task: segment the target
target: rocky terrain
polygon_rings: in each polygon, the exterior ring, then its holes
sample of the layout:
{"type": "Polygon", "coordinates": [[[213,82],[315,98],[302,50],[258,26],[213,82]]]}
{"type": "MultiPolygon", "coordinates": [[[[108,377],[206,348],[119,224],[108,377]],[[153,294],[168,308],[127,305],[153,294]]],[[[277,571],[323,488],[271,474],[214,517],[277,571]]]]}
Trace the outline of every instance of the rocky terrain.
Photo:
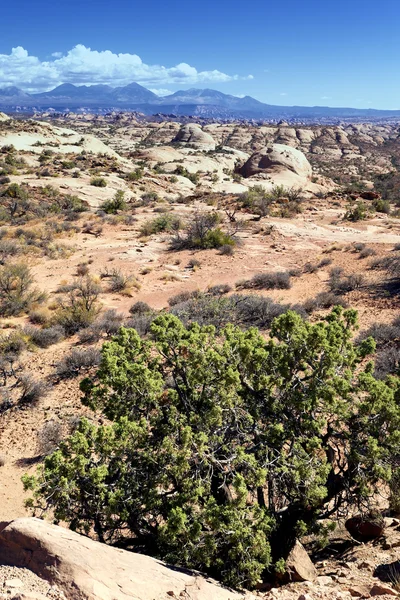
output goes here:
{"type": "MultiPolygon", "coordinates": [[[[79,380],[98,365],[100,345],[125,323],[145,335],[156,311],[171,310],[183,318],[222,324],[236,317],[246,327],[253,325],[265,330],[282,307],[293,307],[314,323],[337,303],[358,309],[361,336],[372,328],[378,341],[377,370],[394,373],[399,364],[400,190],[398,176],[400,127],[396,124],[297,125],[256,126],[242,123],[211,123],[145,119],[128,113],[99,116],[70,114],[64,117],[42,114],[36,119],[12,119],[0,113],[0,271],[15,264],[28,266],[32,279],[22,305],[3,308],[1,324],[0,473],[0,520],[9,523],[0,531],[0,556],[6,566],[0,567],[0,595],[17,598],[143,598],[240,598],[240,594],[219,588],[201,577],[168,569],[156,561],[103,546],[28,517],[21,475],[32,472],[72,429],[82,414],[99,423],[100,417],[80,404],[79,380]],[[93,320],[75,328],[66,320],[67,310],[84,294],[94,302],[93,320]],[[259,314],[254,308],[237,316],[228,300],[238,294],[248,302],[263,302],[259,314]],[[216,242],[196,246],[200,228],[219,236],[216,242]],[[106,581],[94,563],[117,565],[106,581]],[[141,588],[137,577],[145,571],[153,586],[141,588]],[[43,557],[51,556],[58,569],[48,568],[43,557]],[[284,273],[284,284],[276,284],[276,274],[284,273]],[[121,564],[108,556],[120,552],[121,564]],[[36,563],[27,549],[40,556],[36,563]],[[268,273],[269,282],[259,278],[268,273]]],[[[309,574],[281,587],[276,583],[254,592],[257,597],[307,600],[398,595],[399,577],[396,566],[400,544],[399,520],[387,515],[384,529],[376,539],[360,544],[340,525],[325,554],[313,547],[313,540],[303,541],[314,560],[315,568],[301,552],[293,571],[304,568],[309,574]]],[[[15,300],[16,280],[5,292],[0,273],[0,301],[15,300]]],[[[387,494],[382,491],[381,510],[387,510],[387,494]]]]}

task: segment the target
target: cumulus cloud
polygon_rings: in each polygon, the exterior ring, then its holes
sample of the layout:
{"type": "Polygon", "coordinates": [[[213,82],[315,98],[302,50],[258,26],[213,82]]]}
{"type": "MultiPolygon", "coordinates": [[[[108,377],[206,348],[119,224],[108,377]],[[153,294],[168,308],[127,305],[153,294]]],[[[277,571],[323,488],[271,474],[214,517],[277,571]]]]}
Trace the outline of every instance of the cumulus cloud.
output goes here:
{"type": "Polygon", "coordinates": [[[138,55],[126,53],[115,54],[109,50],[97,51],[79,44],[64,54],[57,52],[52,53],[52,60],[41,60],[37,57],[29,55],[27,50],[20,46],[12,49],[11,54],[0,54],[0,86],[15,85],[27,91],[41,91],[62,83],[83,84],[110,84],[114,86],[125,85],[134,81],[146,86],[153,86],[157,89],[161,86],[172,83],[187,84],[211,82],[225,82],[242,79],[253,79],[252,74],[241,78],[238,74],[230,75],[217,70],[199,71],[194,67],[184,62],[171,67],[156,64],[152,65],[145,64],[138,55]]]}
{"type": "Polygon", "coordinates": [[[159,96],[165,96],[169,95],[173,93],[174,92],[170,90],[165,88],[148,88],[149,90],[159,96]]]}

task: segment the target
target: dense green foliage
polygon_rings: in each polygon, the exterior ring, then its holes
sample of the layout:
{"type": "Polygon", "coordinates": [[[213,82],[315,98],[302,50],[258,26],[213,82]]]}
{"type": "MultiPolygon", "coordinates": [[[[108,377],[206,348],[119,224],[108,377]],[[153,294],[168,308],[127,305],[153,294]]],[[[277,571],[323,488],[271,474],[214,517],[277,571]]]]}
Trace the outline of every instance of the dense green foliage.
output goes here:
{"type": "Polygon", "coordinates": [[[244,331],[230,324],[217,334],[214,327],[194,324],[187,329],[176,316],[165,314],[154,319],[149,340],[144,340],[132,329],[123,329],[103,347],[101,364],[95,377],[83,380],[84,404],[101,411],[111,424],[97,426],[83,420],[75,433],[47,458],[37,478],[25,477],[25,486],[36,490],[32,503],[53,510],[55,519],[67,521],[73,529],[86,532],[94,530],[100,540],[157,556],[179,565],[199,568],[234,586],[251,586],[288,551],[296,536],[312,529],[318,520],[326,519],[354,503],[363,509],[378,483],[391,478],[391,459],[398,451],[400,439],[399,383],[394,377],[380,382],[373,377],[373,364],[364,359],[375,347],[370,337],[357,346],[351,341],[356,324],[356,312],[336,307],[324,321],[312,325],[290,310],[275,319],[267,340],[254,328],[244,331]]]}

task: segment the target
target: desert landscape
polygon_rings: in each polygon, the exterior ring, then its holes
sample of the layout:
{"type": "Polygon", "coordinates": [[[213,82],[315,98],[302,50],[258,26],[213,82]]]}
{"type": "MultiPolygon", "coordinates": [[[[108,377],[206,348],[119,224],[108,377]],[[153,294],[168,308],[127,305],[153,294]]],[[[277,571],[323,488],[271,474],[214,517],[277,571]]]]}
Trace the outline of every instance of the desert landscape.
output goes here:
{"type": "MultiPolygon", "coordinates": [[[[374,375],[379,382],[400,372],[400,175],[400,127],[396,121],[333,125],[264,124],[145,116],[134,113],[66,114],[44,112],[30,117],[0,114],[0,303],[1,307],[0,496],[0,521],[21,523],[33,513],[21,478],[34,475],[41,464],[77,426],[83,416],[96,426],[105,423],[103,413],[82,404],[81,380],[95,373],[101,361],[101,347],[123,327],[135,329],[144,340],[151,336],[151,323],[161,315],[175,315],[185,324],[213,325],[218,333],[230,322],[246,331],[255,326],[266,339],[274,319],[290,310],[312,325],[322,321],[335,306],[356,309],[360,326],[353,339],[359,342],[371,336],[376,340],[374,375]]],[[[374,501],[384,513],[384,526],[377,536],[367,534],[362,544],[351,537],[342,516],[324,551],[309,537],[302,540],[314,562],[314,567],[302,546],[294,562],[291,583],[259,582],[258,597],[304,600],[398,595],[398,575],[380,576],[379,566],[397,562],[400,543],[400,522],[390,506],[390,492],[383,483],[374,501]]],[[[204,591],[197,596],[178,594],[182,581],[177,588],[131,595],[128,588],[97,595],[82,583],[80,598],[237,597],[238,592],[204,591]]],[[[61,579],[49,590],[43,582],[47,577],[38,566],[39,584],[17,567],[0,567],[4,581],[20,580],[30,590],[53,598],[74,597],[61,579]]]]}

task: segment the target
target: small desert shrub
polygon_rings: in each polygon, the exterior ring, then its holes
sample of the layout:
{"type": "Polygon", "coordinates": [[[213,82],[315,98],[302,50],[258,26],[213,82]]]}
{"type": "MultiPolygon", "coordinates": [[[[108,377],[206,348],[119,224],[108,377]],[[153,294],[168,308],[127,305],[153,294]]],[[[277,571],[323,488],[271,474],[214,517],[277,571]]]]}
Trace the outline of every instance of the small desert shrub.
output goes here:
{"type": "Polygon", "coordinates": [[[154,219],[147,221],[142,224],[140,228],[140,236],[148,236],[159,233],[164,232],[172,232],[176,231],[180,229],[182,225],[181,220],[176,216],[170,213],[166,213],[159,216],[154,219]]]}
{"type": "Polygon", "coordinates": [[[201,293],[197,290],[193,291],[184,291],[169,298],[168,301],[169,306],[171,307],[191,299],[198,297],[201,293]]]}
{"type": "Polygon", "coordinates": [[[254,275],[252,279],[243,281],[237,283],[236,287],[244,289],[291,289],[291,278],[289,272],[270,272],[268,273],[263,273],[254,275]]]}
{"type": "Polygon", "coordinates": [[[372,248],[370,248],[366,247],[360,251],[359,254],[359,258],[362,259],[376,255],[376,251],[372,248]]]}
{"type": "Polygon", "coordinates": [[[143,176],[144,173],[142,168],[139,168],[134,171],[127,173],[125,177],[127,181],[132,182],[134,182],[140,180],[143,176]]]}
{"type": "Polygon", "coordinates": [[[157,315],[158,312],[150,310],[149,312],[132,314],[134,315],[127,321],[125,325],[126,328],[132,328],[136,330],[139,335],[143,337],[148,335],[150,332],[151,325],[153,321],[157,315]]]}
{"type": "Polygon", "coordinates": [[[303,304],[303,308],[307,313],[311,313],[317,310],[326,309],[330,308],[334,306],[338,306],[347,307],[348,305],[342,296],[335,294],[331,292],[321,292],[313,298],[306,300],[303,304]]]}
{"type": "Polygon", "coordinates": [[[90,182],[91,185],[97,187],[102,187],[102,188],[107,186],[107,182],[104,178],[100,177],[93,177],[90,182]]]}
{"type": "Polygon", "coordinates": [[[332,263],[332,259],[326,257],[322,259],[317,263],[315,263],[309,262],[305,264],[303,269],[304,273],[314,273],[318,271],[320,269],[330,265],[332,263]]]}
{"type": "Polygon", "coordinates": [[[157,193],[155,192],[147,192],[141,196],[139,204],[142,206],[149,206],[158,201],[159,197],[157,193]]]}
{"type": "Polygon", "coordinates": [[[201,267],[201,262],[197,259],[193,259],[195,258],[191,259],[190,259],[188,263],[187,268],[196,269],[201,267]]]}
{"type": "Polygon", "coordinates": [[[105,335],[108,337],[115,335],[119,330],[123,323],[124,317],[121,313],[119,313],[114,309],[110,309],[102,313],[101,313],[97,319],[87,328],[81,330],[78,335],[81,343],[95,343],[101,339],[105,335]]]}
{"type": "Polygon", "coordinates": [[[183,234],[177,233],[171,241],[170,246],[172,250],[193,249],[207,249],[220,248],[225,245],[235,246],[236,242],[232,236],[222,231],[218,225],[220,222],[220,218],[219,214],[214,212],[210,213],[205,213],[197,212],[187,226],[183,234]]]}
{"type": "Polygon", "coordinates": [[[92,324],[99,312],[98,297],[101,291],[101,287],[91,278],[88,276],[84,278],[79,278],[69,285],[59,288],[60,292],[66,295],[62,300],[59,300],[59,308],[54,318],[54,322],[64,328],[66,335],[70,336],[92,324]]]}
{"type": "Polygon", "coordinates": [[[47,348],[52,345],[57,343],[63,339],[64,335],[64,329],[59,325],[54,325],[54,326],[42,329],[28,325],[24,329],[24,334],[28,336],[35,345],[41,348],[47,348]]]}
{"type": "Polygon", "coordinates": [[[77,267],[77,273],[76,271],[77,276],[84,276],[88,275],[89,271],[89,265],[86,263],[79,263],[77,267]]]}
{"type": "Polygon", "coordinates": [[[100,351],[94,348],[88,348],[86,349],[74,349],[57,364],[56,371],[57,376],[61,378],[70,378],[75,377],[82,373],[87,371],[93,367],[100,365],[101,355],[100,351]]]}
{"type": "Polygon", "coordinates": [[[226,245],[222,245],[219,249],[219,253],[222,255],[229,256],[233,256],[235,251],[233,246],[228,244],[224,244],[226,245]]]}
{"type": "Polygon", "coordinates": [[[11,257],[16,256],[21,250],[21,246],[12,240],[2,239],[0,241],[0,265],[4,265],[7,260],[11,257]]]}
{"type": "Polygon", "coordinates": [[[365,278],[362,274],[356,273],[348,275],[343,275],[343,270],[339,267],[331,269],[328,284],[331,292],[335,294],[344,294],[352,291],[358,289],[363,286],[365,282],[365,278]]]}
{"type": "Polygon", "coordinates": [[[3,316],[15,316],[27,311],[36,303],[42,303],[45,299],[45,294],[40,292],[36,289],[32,289],[33,282],[33,278],[29,269],[26,265],[22,264],[11,264],[0,267],[0,314],[3,316]]]}
{"type": "Polygon", "coordinates": [[[221,295],[229,293],[232,289],[230,285],[228,284],[219,284],[208,288],[208,293],[215,296],[221,295]]]}
{"type": "Polygon", "coordinates": [[[344,216],[344,220],[355,222],[362,220],[368,219],[368,207],[362,202],[358,202],[356,205],[349,208],[348,209],[344,216]]]}
{"type": "Polygon", "coordinates": [[[376,211],[382,213],[389,215],[391,211],[390,204],[390,202],[381,198],[373,201],[373,206],[376,211]]]}
{"type": "Polygon", "coordinates": [[[59,445],[62,440],[63,436],[63,426],[62,422],[54,419],[44,422],[44,424],[37,433],[37,449],[38,453],[42,456],[46,456],[52,453],[59,445]]]}
{"type": "Polygon", "coordinates": [[[28,374],[21,374],[18,378],[18,386],[21,390],[21,394],[19,400],[19,404],[36,404],[40,400],[46,396],[48,392],[48,388],[46,384],[42,381],[38,381],[32,376],[28,374]]]}
{"type": "Polygon", "coordinates": [[[109,275],[109,288],[111,292],[129,293],[133,288],[140,289],[140,285],[137,279],[132,275],[125,275],[118,269],[113,269],[109,275]]]}
{"type": "Polygon", "coordinates": [[[116,214],[120,211],[125,210],[127,205],[125,199],[125,192],[121,190],[117,190],[115,194],[113,199],[107,200],[103,202],[100,206],[100,210],[104,211],[107,214],[116,214]]]}
{"type": "Polygon", "coordinates": [[[357,338],[357,343],[361,343],[361,342],[369,337],[373,337],[378,347],[379,348],[400,340],[400,319],[398,319],[389,324],[377,322],[372,324],[369,328],[361,332],[357,338]]]}
{"type": "Polygon", "coordinates": [[[136,302],[131,306],[129,310],[130,314],[134,315],[138,315],[148,313],[152,311],[151,307],[146,303],[142,301],[137,301],[139,302],[136,302]]]}
{"type": "Polygon", "coordinates": [[[376,354],[375,361],[375,365],[374,376],[378,379],[385,379],[389,375],[400,375],[400,347],[395,347],[391,346],[383,349],[376,354]]]}

